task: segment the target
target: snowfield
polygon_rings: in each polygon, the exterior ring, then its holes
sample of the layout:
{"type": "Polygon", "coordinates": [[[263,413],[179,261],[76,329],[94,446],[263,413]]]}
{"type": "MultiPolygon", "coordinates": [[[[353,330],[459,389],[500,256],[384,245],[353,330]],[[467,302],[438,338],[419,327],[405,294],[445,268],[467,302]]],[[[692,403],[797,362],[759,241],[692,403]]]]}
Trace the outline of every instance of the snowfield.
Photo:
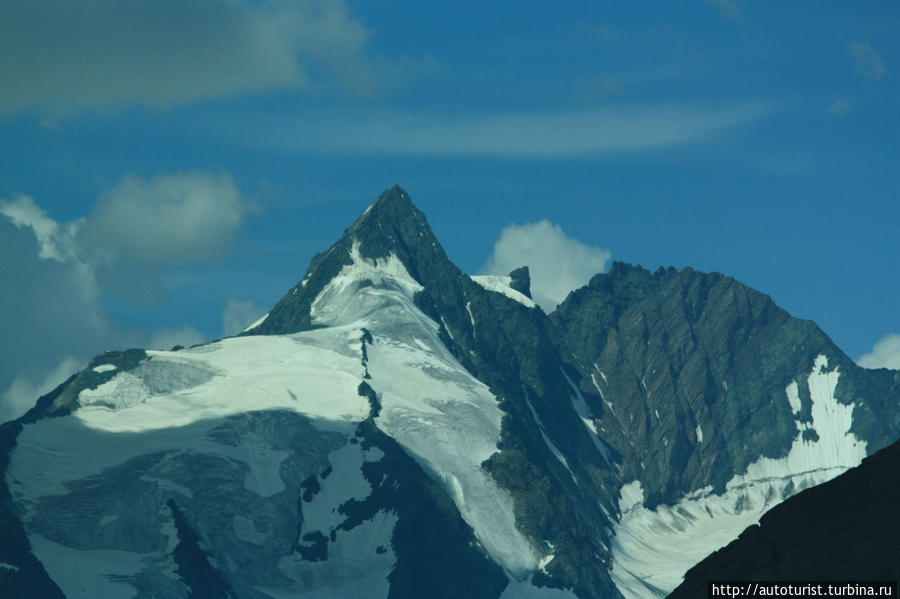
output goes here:
{"type": "Polygon", "coordinates": [[[172,513],[158,507],[171,498],[213,536],[201,540],[224,570],[239,568],[246,585],[238,594],[256,597],[386,597],[395,557],[389,547],[397,515],[384,511],[350,530],[337,529],[344,520],[338,506],[351,499],[365,499],[372,490],[360,471],[364,462],[381,458],[348,442],[357,424],[370,415],[369,401],[356,392],[367,367],[382,407],[375,424],[394,439],[446,490],[488,554],[505,569],[518,596],[574,597],[570,592],[533,587],[529,579],[542,557],[516,527],[511,498],[480,466],[497,448],[502,413],[487,387],[469,374],[438,339],[438,325],[415,307],[412,298],[421,288],[395,256],[376,261],[363,260],[355,243],[351,251],[352,262],[321,291],[312,305],[312,318],[324,328],[289,335],[235,337],[180,351],[148,351],[149,360],[78,396],[81,407],[69,415],[24,425],[5,477],[36,554],[68,597],[132,598],[143,588],[161,589],[170,596],[185,596],[187,589],[171,556],[178,539],[172,513]],[[286,549],[300,536],[317,532],[331,538],[326,561],[309,561],[286,549]],[[331,468],[318,493],[297,512],[300,480],[331,468]],[[364,329],[372,334],[365,366],[361,360],[364,329]],[[284,523],[301,522],[299,531],[284,523]]]}
{"type": "MultiPolygon", "coordinates": [[[[709,554],[732,541],[747,527],[756,523],[765,512],[796,492],[828,481],[860,463],[866,455],[866,442],[856,438],[850,431],[854,406],[839,403],[833,396],[840,374],[837,369],[827,372],[828,358],[819,354],[807,379],[812,401],[812,423],[795,421],[798,432],[787,455],[777,459],[762,457],[748,466],[746,472],[731,478],[723,495],[715,495],[710,486],[693,492],[673,506],[659,506],[655,511],[643,507],[643,490],[639,481],[633,481],[622,487],[619,502],[621,519],[614,531],[612,577],[618,588],[627,599],[663,597],[680,584],[686,571],[709,554]],[[813,428],[819,437],[816,442],[804,440],[802,432],[813,428]]],[[[800,404],[797,382],[791,382],[785,390],[786,400],[793,414],[799,414],[800,404]]]]}

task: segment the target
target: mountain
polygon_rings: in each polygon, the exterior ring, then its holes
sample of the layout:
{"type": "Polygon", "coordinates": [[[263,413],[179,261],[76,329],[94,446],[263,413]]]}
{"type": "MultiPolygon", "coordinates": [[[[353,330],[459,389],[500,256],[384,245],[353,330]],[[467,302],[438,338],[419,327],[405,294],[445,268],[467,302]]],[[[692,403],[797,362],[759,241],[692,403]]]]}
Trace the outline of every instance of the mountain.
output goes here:
{"type": "Polygon", "coordinates": [[[835,477],[900,437],[900,386],[890,373],[857,368],[813,323],[794,319],[763,295],[724,275],[662,269],[654,273],[620,263],[572,294],[549,316],[531,301],[527,268],[502,276],[468,276],[453,265],[406,192],[395,186],[379,196],[330,249],[314,257],[304,277],[258,322],[239,336],[187,349],[107,352],[50,394],[23,418],[0,426],[0,531],[0,595],[14,597],[408,597],[541,598],[658,597],[678,586],[684,572],[792,494],[835,477]]]}
{"type": "Polygon", "coordinates": [[[690,598],[706,595],[708,580],[791,580],[900,581],[900,541],[896,534],[900,524],[900,443],[896,443],[864,459],[861,465],[828,482],[795,495],[766,513],[757,525],[751,526],[727,546],[717,551],[689,570],[684,581],[669,597],[673,599],[690,598]]]}

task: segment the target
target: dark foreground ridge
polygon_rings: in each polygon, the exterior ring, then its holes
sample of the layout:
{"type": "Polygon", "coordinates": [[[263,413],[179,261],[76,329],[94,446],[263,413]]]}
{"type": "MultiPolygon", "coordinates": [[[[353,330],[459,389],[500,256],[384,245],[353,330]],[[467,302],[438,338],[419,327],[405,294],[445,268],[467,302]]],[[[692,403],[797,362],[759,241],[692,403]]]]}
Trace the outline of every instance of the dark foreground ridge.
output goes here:
{"type": "Polygon", "coordinates": [[[900,443],[896,443],[866,458],[861,465],[828,482],[795,495],[765,514],[759,524],[748,528],[734,541],[705,559],[686,574],[684,583],[669,595],[670,599],[690,599],[706,597],[708,580],[857,580],[861,581],[900,580],[900,477],[900,443]]]}

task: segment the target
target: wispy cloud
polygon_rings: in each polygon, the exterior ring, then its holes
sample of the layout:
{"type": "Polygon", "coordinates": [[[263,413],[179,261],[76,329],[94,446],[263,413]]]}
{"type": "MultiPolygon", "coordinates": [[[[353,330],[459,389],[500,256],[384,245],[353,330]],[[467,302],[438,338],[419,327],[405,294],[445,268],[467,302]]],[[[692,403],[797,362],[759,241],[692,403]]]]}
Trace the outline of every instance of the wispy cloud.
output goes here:
{"type": "Polygon", "coordinates": [[[741,18],[742,14],[740,7],[735,0],[706,0],[707,4],[714,8],[726,17],[737,20],[741,18]]]}
{"type": "Polygon", "coordinates": [[[224,336],[230,336],[235,335],[241,332],[261,317],[267,312],[267,308],[259,305],[252,301],[241,301],[232,299],[228,299],[222,314],[222,330],[224,336]]]}
{"type": "Polygon", "coordinates": [[[887,72],[887,68],[879,52],[872,47],[870,43],[851,42],[848,46],[850,52],[855,60],[855,69],[857,74],[861,77],[872,82],[877,82],[887,72]]]}
{"type": "Polygon", "coordinates": [[[608,250],[586,244],[565,234],[560,227],[545,219],[538,222],[520,225],[512,224],[504,228],[494,246],[493,252],[481,270],[482,274],[504,275],[521,266],[528,266],[530,271],[532,297],[545,311],[550,312],[565,299],[569,292],[586,284],[593,275],[604,271],[611,255],[608,250]]]}
{"type": "Polygon", "coordinates": [[[873,347],[872,351],[860,357],[856,362],[861,366],[872,369],[881,368],[900,370],[900,334],[888,334],[877,342],[873,347]]]}
{"type": "Polygon", "coordinates": [[[353,16],[343,0],[269,0],[261,3],[248,0],[158,0],[151,2],[108,0],[10,0],[0,3],[0,111],[0,115],[35,109],[69,111],[102,106],[130,104],[167,105],[236,94],[300,87],[310,83],[310,66],[325,72],[349,88],[362,93],[370,93],[378,80],[364,49],[370,32],[353,16]]]}
{"type": "Polygon", "coordinates": [[[776,110],[772,105],[760,103],[748,103],[734,106],[708,107],[673,105],[623,105],[576,111],[512,112],[489,114],[426,114],[358,112],[353,114],[329,113],[294,115],[260,115],[236,125],[223,121],[212,126],[216,129],[232,129],[244,142],[273,149],[337,154],[342,153],[360,153],[434,155],[488,155],[527,158],[563,158],[580,155],[617,151],[637,151],[707,142],[715,139],[733,129],[765,118],[776,110]]]}
{"type": "Polygon", "coordinates": [[[840,117],[845,115],[850,112],[852,105],[849,101],[839,96],[834,98],[832,102],[829,106],[827,112],[828,115],[834,117],[840,117]]]}

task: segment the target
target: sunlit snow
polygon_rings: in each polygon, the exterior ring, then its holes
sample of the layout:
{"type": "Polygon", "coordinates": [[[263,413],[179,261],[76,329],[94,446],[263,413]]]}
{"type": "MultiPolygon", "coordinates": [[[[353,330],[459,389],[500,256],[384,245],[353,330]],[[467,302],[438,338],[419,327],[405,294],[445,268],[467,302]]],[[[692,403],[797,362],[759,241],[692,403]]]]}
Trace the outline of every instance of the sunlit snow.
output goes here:
{"type": "Polygon", "coordinates": [[[519,291],[511,288],[511,276],[485,275],[471,275],[470,278],[486,290],[499,293],[529,308],[534,308],[536,305],[533,300],[519,291]]]}
{"type": "MultiPolygon", "coordinates": [[[[866,443],[851,433],[853,405],[840,404],[833,395],[840,375],[837,369],[826,373],[828,358],[821,354],[816,359],[807,380],[812,400],[812,424],[796,421],[798,432],[787,456],[776,459],[762,457],[748,466],[745,473],[735,476],[727,483],[724,495],[717,495],[708,487],[690,493],[674,506],[660,506],[654,511],[643,506],[643,490],[639,481],[632,481],[622,488],[619,503],[622,520],[616,525],[612,548],[613,560],[612,578],[626,599],[663,597],[680,583],[686,571],[713,551],[727,544],[748,526],[757,522],[762,514],[791,494],[831,479],[860,463],[866,454],[866,443]],[[815,430],[820,438],[816,441],[803,440],[801,432],[808,428],[815,430]]],[[[799,410],[797,384],[793,381],[785,390],[787,404],[795,415],[799,410]]]]}

